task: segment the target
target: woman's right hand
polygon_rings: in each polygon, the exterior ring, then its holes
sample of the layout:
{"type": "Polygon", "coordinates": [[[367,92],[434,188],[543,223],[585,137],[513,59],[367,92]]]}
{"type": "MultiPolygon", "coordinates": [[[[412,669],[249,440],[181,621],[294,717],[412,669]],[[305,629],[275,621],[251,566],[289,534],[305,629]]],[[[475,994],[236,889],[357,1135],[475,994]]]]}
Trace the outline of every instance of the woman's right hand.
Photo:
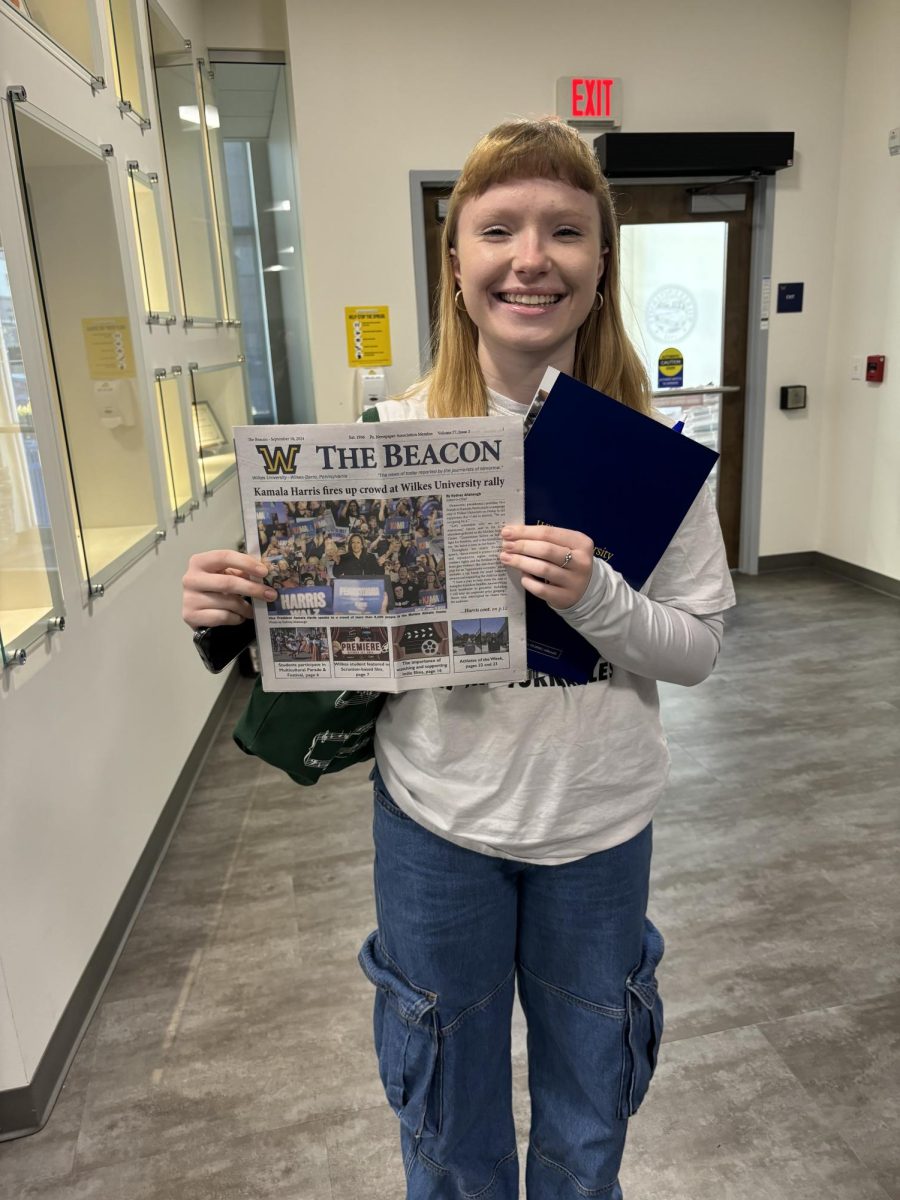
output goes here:
{"type": "Polygon", "coordinates": [[[262,582],[271,566],[251,556],[234,550],[214,550],[191,556],[183,582],[182,618],[193,629],[224,625],[236,625],[252,617],[252,606],[245,597],[269,601],[277,598],[277,592],[262,582]]]}

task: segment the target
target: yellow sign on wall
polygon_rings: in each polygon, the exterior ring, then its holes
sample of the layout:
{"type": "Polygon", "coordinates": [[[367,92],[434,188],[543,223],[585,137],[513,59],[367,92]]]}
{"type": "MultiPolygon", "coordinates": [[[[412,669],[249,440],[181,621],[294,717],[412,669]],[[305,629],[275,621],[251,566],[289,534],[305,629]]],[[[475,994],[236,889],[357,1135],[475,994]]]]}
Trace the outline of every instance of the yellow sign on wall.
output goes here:
{"type": "Polygon", "coordinates": [[[389,310],[387,306],[345,307],[345,316],[347,340],[348,364],[353,367],[375,367],[391,365],[391,353],[389,319],[389,310]]]}
{"type": "Polygon", "coordinates": [[[128,319],[124,317],[82,318],[82,325],[90,379],[96,381],[105,381],[135,377],[136,371],[128,319]]]}

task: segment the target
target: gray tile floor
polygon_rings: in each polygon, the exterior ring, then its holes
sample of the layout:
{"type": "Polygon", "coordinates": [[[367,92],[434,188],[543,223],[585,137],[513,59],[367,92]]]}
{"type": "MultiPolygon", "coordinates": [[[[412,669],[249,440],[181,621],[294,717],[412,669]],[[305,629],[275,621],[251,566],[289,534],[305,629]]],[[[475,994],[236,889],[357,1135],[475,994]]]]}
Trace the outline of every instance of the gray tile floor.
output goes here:
{"type": "MultiPolygon", "coordinates": [[[[674,764],[672,789],[657,818],[652,915],[668,937],[661,979],[667,1007],[667,1035],[655,1084],[631,1131],[623,1177],[627,1200],[900,1200],[900,819],[900,603],[825,574],[790,572],[738,581],[740,600],[717,673],[698,690],[663,689],[674,764]]],[[[368,785],[361,767],[302,792],[230,744],[236,700],[46,1129],[30,1138],[0,1145],[0,1197],[30,1200],[400,1200],[403,1194],[394,1119],[383,1100],[370,1047],[370,989],[354,962],[357,947],[373,925],[368,785]]],[[[527,1122],[523,1024],[516,1016],[517,1117],[527,1122]]]]}

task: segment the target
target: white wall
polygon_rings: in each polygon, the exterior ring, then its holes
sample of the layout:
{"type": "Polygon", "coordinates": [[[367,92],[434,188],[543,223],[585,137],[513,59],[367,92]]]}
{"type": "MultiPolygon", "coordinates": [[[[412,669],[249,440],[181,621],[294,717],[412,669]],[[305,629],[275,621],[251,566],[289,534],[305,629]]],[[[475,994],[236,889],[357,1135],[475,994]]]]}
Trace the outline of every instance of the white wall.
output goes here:
{"type": "Polygon", "coordinates": [[[676,7],[666,0],[645,0],[639,7],[606,0],[572,0],[551,15],[542,0],[462,0],[449,10],[398,0],[388,7],[348,0],[341,5],[286,5],[295,102],[315,390],[319,420],[346,420],[350,415],[351,373],[346,364],[343,306],[382,303],[390,305],[394,356],[389,382],[396,390],[413,380],[418,370],[408,183],[409,170],[458,168],[476,137],[505,116],[553,112],[556,77],[584,72],[621,75],[625,91],[623,128],[628,131],[789,130],[796,132],[797,164],[778,176],[773,281],[805,281],[805,312],[773,317],[770,329],[761,554],[815,549],[826,364],[836,206],[835,167],[842,120],[849,0],[759,0],[700,0],[676,7]],[[812,404],[800,418],[788,419],[778,411],[778,387],[805,381],[812,404]]]}
{"type": "MultiPolygon", "coordinates": [[[[177,530],[168,520],[168,539],[108,587],[106,595],[85,607],[60,453],[54,450],[47,384],[38,371],[28,373],[36,422],[46,434],[41,447],[66,606],[67,630],[30,650],[27,662],[0,674],[0,1090],[19,1087],[31,1080],[51,1035],[113,911],[224,682],[202,670],[180,616],[180,581],[190,553],[219,545],[236,545],[240,522],[236,485],[229,482],[177,530]]],[[[141,304],[125,162],[136,158],[144,170],[164,173],[155,108],[151,133],[120,117],[111,88],[92,97],[90,87],[0,12],[0,95],[12,84],[25,84],[29,101],[81,133],[89,142],[113,144],[127,260],[137,305],[141,304]]],[[[135,330],[135,347],[149,421],[153,420],[152,368],[191,361],[204,365],[233,360],[241,348],[235,332],[143,326],[135,330]]],[[[0,129],[0,194],[4,247],[21,268],[21,221],[10,218],[11,170],[5,123],[0,129]]],[[[203,46],[202,16],[197,0],[162,0],[196,49],[203,46]]],[[[16,308],[20,331],[35,323],[36,299],[16,308]]],[[[103,38],[105,34],[105,0],[93,0],[103,38]]],[[[29,295],[28,283],[18,271],[18,295],[29,295]]]]}
{"type": "Polygon", "coordinates": [[[890,157],[887,146],[889,130],[900,125],[900,6],[896,0],[853,0],[848,51],[845,117],[840,153],[839,213],[834,251],[835,271],[827,350],[826,433],[821,463],[821,515],[818,548],[830,555],[900,579],[900,156],[890,157]],[[880,385],[850,381],[851,358],[872,353],[887,355],[885,382],[880,385]]]}

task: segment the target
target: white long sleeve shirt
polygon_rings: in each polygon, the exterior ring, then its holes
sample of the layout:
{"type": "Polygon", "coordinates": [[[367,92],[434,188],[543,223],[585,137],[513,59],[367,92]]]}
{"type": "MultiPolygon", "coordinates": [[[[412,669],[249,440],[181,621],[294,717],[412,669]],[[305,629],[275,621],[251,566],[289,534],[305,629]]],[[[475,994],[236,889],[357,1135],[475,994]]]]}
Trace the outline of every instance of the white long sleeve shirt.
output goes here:
{"type": "MultiPolygon", "coordinates": [[[[394,802],[417,822],[453,843],[484,853],[547,865],[568,862],[624,842],[646,827],[667,781],[669,757],[659,717],[657,679],[691,686],[702,681],[714,667],[724,631],[722,613],[735,602],[716,510],[705,488],[690,510],[650,580],[639,594],[602,560],[595,561],[591,583],[578,603],[560,614],[602,654],[593,680],[583,686],[532,673],[523,683],[415,690],[387,700],[376,727],[376,760],[394,802]]],[[[393,402],[386,419],[425,416],[425,401],[393,402]]],[[[520,409],[501,397],[492,397],[492,409],[504,414],[520,409]]]]}

